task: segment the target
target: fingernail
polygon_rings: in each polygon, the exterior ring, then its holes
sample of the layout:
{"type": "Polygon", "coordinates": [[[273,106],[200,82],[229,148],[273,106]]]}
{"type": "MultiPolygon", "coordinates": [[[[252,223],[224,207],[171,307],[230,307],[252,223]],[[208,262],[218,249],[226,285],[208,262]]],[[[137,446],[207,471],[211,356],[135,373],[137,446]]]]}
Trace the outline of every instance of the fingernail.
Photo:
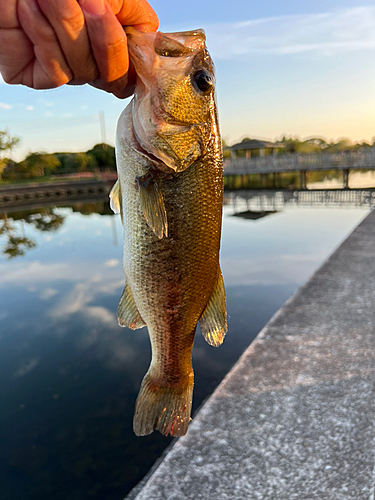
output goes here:
{"type": "Polygon", "coordinates": [[[101,16],[105,14],[106,8],[105,0],[80,0],[80,4],[83,10],[89,14],[95,16],[101,16]]]}

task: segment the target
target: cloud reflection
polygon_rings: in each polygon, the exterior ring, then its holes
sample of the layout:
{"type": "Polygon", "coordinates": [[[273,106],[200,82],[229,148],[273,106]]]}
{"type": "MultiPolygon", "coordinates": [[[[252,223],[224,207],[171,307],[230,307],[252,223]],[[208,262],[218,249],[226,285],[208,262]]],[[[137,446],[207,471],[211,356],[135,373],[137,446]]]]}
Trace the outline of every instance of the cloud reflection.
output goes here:
{"type": "Polygon", "coordinates": [[[29,361],[21,364],[21,365],[18,369],[14,375],[16,377],[21,377],[27,374],[33,370],[39,363],[39,358],[34,358],[29,361]]]}
{"type": "Polygon", "coordinates": [[[99,322],[110,327],[117,327],[117,319],[114,313],[101,306],[92,306],[88,305],[93,302],[96,297],[108,292],[113,293],[114,289],[113,283],[109,284],[105,282],[103,287],[98,282],[98,274],[95,277],[95,286],[90,282],[80,282],[75,284],[72,291],[65,296],[62,301],[49,311],[49,316],[54,319],[59,320],[61,319],[66,320],[73,314],[78,313],[82,314],[95,322],[99,322]]]}

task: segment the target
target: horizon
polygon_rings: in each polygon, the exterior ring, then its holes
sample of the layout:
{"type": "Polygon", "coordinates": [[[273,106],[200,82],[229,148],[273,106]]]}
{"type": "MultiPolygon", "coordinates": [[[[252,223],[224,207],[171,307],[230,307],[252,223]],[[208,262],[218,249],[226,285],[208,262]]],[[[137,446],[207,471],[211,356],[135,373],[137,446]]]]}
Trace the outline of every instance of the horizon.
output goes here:
{"type": "MultiPolygon", "coordinates": [[[[288,0],[281,6],[274,0],[266,0],[262,5],[249,5],[243,0],[233,0],[230,10],[222,0],[202,6],[198,0],[191,0],[188,6],[179,0],[172,12],[165,0],[150,2],[159,15],[161,31],[178,31],[200,26],[206,30],[208,47],[215,62],[217,72],[219,113],[222,138],[229,144],[239,142],[245,137],[275,141],[283,135],[306,139],[319,136],[329,142],[345,138],[355,143],[372,142],[375,135],[375,69],[371,63],[371,55],[375,50],[375,7],[350,0],[308,1],[301,5],[292,0],[288,0]]],[[[75,152],[88,150],[94,145],[102,142],[99,115],[102,110],[105,114],[107,144],[114,145],[117,118],[129,100],[122,101],[111,95],[88,86],[66,86],[58,89],[38,91],[19,86],[10,86],[0,81],[0,130],[8,129],[10,134],[21,138],[21,146],[13,151],[13,158],[18,161],[30,152],[44,151],[75,152]]]]}

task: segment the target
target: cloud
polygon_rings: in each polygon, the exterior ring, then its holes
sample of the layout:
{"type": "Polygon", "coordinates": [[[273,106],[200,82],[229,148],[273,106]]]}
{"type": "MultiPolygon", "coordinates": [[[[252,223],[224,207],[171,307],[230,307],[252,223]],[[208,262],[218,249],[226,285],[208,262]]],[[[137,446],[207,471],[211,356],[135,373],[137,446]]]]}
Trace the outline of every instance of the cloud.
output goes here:
{"type": "Polygon", "coordinates": [[[5,83],[1,74],[0,75],[0,84],[4,84],[5,83]]]}
{"type": "Polygon", "coordinates": [[[89,283],[77,283],[74,287],[72,291],[53,309],[49,313],[52,318],[57,319],[65,319],[71,315],[77,312],[81,312],[86,305],[93,299],[93,294],[89,283]]]}
{"type": "Polygon", "coordinates": [[[5,103],[0,102],[0,109],[8,110],[12,108],[12,105],[5,103]]]}
{"type": "Polygon", "coordinates": [[[115,314],[106,308],[101,306],[88,306],[83,308],[82,313],[88,318],[92,320],[96,323],[99,322],[109,327],[117,328],[118,324],[117,318],[115,314]]]}
{"type": "Polygon", "coordinates": [[[104,277],[99,274],[93,274],[93,267],[90,262],[73,264],[65,262],[59,262],[43,263],[39,261],[35,261],[25,264],[21,262],[15,263],[13,267],[6,263],[0,263],[0,288],[8,288],[10,285],[31,288],[36,291],[36,284],[40,289],[42,284],[61,282],[71,282],[81,286],[85,284],[98,293],[111,294],[115,291],[124,287],[125,278],[118,275],[118,270],[107,270],[104,277]]]}
{"type": "Polygon", "coordinates": [[[29,361],[30,362],[24,363],[23,363],[15,373],[14,376],[16,377],[20,377],[25,375],[32,371],[38,364],[39,363],[39,359],[38,358],[34,358],[29,361]]]}
{"type": "Polygon", "coordinates": [[[96,323],[100,323],[113,328],[117,328],[117,319],[116,315],[105,307],[89,305],[95,300],[98,295],[107,294],[112,294],[118,288],[123,287],[123,281],[116,283],[108,283],[104,282],[100,283],[92,279],[90,282],[82,282],[76,283],[72,290],[49,312],[49,316],[55,320],[67,320],[73,314],[79,313],[96,323]]]}
{"type": "Polygon", "coordinates": [[[46,288],[41,292],[40,297],[43,300],[47,300],[53,297],[60,292],[53,288],[46,288]]]}
{"type": "Polygon", "coordinates": [[[25,109],[29,111],[30,111],[34,110],[34,106],[30,105],[27,105],[25,109]]]}
{"type": "Polygon", "coordinates": [[[252,256],[248,258],[237,259],[231,256],[226,257],[222,257],[221,264],[226,285],[267,285],[300,284],[304,283],[319,266],[326,256],[324,252],[315,252],[291,256],[289,255],[282,255],[252,256]]]}
{"type": "Polygon", "coordinates": [[[79,265],[74,266],[67,263],[42,263],[39,261],[29,262],[24,268],[21,264],[16,265],[12,268],[8,265],[4,264],[0,264],[0,274],[1,278],[0,287],[3,288],[10,284],[24,286],[31,283],[33,285],[39,283],[60,280],[66,281],[71,280],[81,279],[91,274],[89,265],[85,266],[79,265]]]}
{"type": "Polygon", "coordinates": [[[276,54],[282,55],[308,53],[317,53],[327,56],[361,50],[375,50],[375,7],[369,6],[335,10],[327,13],[315,14],[292,15],[250,20],[229,24],[224,24],[209,25],[205,27],[209,43],[210,51],[215,59],[228,59],[250,55],[257,55],[276,54]]]}
{"type": "Polygon", "coordinates": [[[47,107],[51,107],[54,106],[55,103],[52,101],[48,100],[44,98],[40,98],[39,97],[38,102],[41,104],[47,107]]]}
{"type": "Polygon", "coordinates": [[[114,267],[118,266],[120,262],[118,261],[120,260],[114,259],[110,259],[108,260],[103,264],[107,267],[114,267]]]}

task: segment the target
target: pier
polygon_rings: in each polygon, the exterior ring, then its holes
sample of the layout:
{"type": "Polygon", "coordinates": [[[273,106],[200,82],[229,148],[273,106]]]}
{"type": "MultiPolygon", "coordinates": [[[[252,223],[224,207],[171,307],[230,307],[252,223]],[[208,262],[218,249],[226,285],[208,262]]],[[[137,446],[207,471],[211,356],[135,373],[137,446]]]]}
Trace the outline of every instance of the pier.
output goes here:
{"type": "Polygon", "coordinates": [[[244,353],[216,390],[194,417],[187,435],[175,441],[169,451],[137,488],[130,493],[127,500],[267,500],[352,500],[373,500],[375,492],[374,398],[375,348],[375,211],[373,211],[310,279],[274,316],[244,353]]]}
{"type": "Polygon", "coordinates": [[[271,154],[264,156],[242,158],[234,157],[225,161],[224,166],[224,176],[228,178],[232,176],[243,176],[255,174],[260,174],[261,184],[264,184],[264,177],[268,174],[273,174],[274,178],[275,187],[278,187],[278,174],[287,173],[298,172],[300,177],[300,189],[306,189],[307,181],[307,174],[310,172],[335,170],[341,172],[343,177],[343,187],[348,190],[349,184],[350,172],[354,170],[375,170],[375,148],[365,148],[357,151],[330,153],[308,154],[271,154]]]}

